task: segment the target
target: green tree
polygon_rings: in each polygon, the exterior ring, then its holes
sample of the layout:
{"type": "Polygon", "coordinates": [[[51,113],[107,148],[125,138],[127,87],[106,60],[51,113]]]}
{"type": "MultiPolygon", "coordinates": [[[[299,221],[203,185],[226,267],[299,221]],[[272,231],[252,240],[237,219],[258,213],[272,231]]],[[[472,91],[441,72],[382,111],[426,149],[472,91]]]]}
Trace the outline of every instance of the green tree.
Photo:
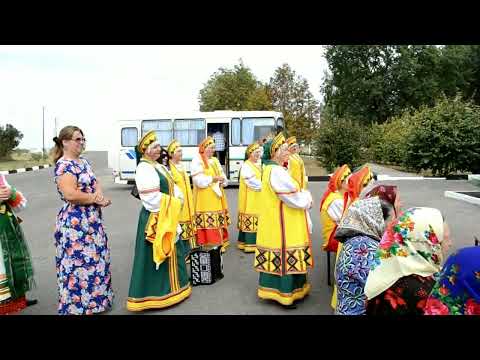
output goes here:
{"type": "Polygon", "coordinates": [[[328,72],[325,77],[322,89],[325,102],[331,105],[335,116],[346,117],[366,124],[373,123],[382,123],[392,116],[400,115],[406,108],[417,108],[424,104],[433,105],[434,101],[441,93],[441,89],[438,84],[440,51],[438,47],[430,45],[335,45],[326,47],[325,57],[328,63],[328,72]]]}
{"type": "Polygon", "coordinates": [[[270,110],[272,106],[268,92],[268,90],[265,85],[258,81],[250,69],[244,65],[240,59],[239,64],[235,65],[233,69],[221,68],[213,74],[201,90],[199,95],[200,111],[231,110],[237,111],[248,110],[270,110]]]}
{"type": "Polygon", "coordinates": [[[471,171],[475,173],[480,170],[480,122],[480,107],[469,101],[462,101],[460,94],[454,98],[442,98],[432,107],[423,107],[411,115],[415,124],[410,131],[407,140],[405,165],[416,170],[429,169],[435,174],[447,175],[459,171],[471,171]]]}
{"type": "Polygon", "coordinates": [[[18,146],[20,142],[23,137],[23,134],[13,126],[10,124],[6,124],[6,127],[0,126],[0,158],[4,158],[8,156],[14,148],[18,146]]]}
{"type": "Polygon", "coordinates": [[[464,98],[473,100],[475,104],[480,105],[480,45],[447,45],[442,48],[443,60],[442,76],[441,79],[446,95],[453,96],[460,92],[462,93],[464,98]]]}
{"type": "Polygon", "coordinates": [[[356,121],[343,118],[337,118],[333,121],[327,117],[322,117],[322,121],[319,128],[313,143],[314,147],[314,153],[317,159],[328,171],[332,171],[337,167],[347,163],[352,169],[363,164],[366,156],[366,148],[368,145],[368,129],[356,121]]]}
{"type": "Polygon", "coordinates": [[[296,136],[298,141],[310,144],[314,138],[319,122],[320,107],[318,102],[310,91],[307,80],[300,76],[287,64],[283,64],[281,67],[277,68],[273,76],[270,80],[269,88],[270,87],[273,109],[283,113],[285,121],[285,126],[288,134],[296,136]]]}

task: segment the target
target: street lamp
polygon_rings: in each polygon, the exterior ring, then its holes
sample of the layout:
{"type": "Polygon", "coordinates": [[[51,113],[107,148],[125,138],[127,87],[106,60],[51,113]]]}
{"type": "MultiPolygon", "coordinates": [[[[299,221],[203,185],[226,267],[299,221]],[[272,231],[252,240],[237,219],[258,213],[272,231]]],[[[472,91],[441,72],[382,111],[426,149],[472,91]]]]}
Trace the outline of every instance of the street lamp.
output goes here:
{"type": "Polygon", "coordinates": [[[44,130],[45,126],[44,115],[45,106],[43,106],[42,109],[42,161],[45,157],[45,151],[44,134],[44,130]]]}

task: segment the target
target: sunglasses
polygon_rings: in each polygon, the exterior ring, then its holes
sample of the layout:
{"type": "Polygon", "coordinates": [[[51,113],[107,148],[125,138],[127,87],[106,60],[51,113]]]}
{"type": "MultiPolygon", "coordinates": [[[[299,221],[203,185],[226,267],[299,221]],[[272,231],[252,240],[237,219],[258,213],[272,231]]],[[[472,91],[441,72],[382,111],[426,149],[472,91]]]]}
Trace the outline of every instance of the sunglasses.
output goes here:
{"type": "Polygon", "coordinates": [[[85,142],[86,142],[86,138],[82,137],[77,137],[79,138],[74,138],[70,139],[76,142],[79,143],[81,143],[82,141],[85,142]]]}

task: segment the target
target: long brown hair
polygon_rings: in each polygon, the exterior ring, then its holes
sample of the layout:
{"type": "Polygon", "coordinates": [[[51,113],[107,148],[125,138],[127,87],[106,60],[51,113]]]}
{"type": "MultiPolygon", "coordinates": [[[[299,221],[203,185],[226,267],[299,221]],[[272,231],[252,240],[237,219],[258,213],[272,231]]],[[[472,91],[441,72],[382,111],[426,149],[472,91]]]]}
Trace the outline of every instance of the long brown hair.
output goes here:
{"type": "Polygon", "coordinates": [[[63,128],[61,130],[58,136],[59,137],[54,137],[53,140],[55,144],[54,148],[51,151],[51,156],[53,159],[54,163],[55,163],[62,157],[64,153],[63,144],[63,140],[71,140],[75,131],[78,131],[84,136],[83,132],[79,127],[70,125],[63,128]]]}

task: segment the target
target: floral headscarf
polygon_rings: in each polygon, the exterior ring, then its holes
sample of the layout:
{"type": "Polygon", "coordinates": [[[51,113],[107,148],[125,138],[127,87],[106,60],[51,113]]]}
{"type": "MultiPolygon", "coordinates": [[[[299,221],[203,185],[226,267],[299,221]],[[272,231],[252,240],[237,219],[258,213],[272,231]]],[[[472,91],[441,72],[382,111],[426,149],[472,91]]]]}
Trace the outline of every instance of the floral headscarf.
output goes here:
{"type": "Polygon", "coordinates": [[[320,205],[320,211],[322,208],[323,204],[327,198],[330,193],[338,191],[341,187],[342,182],[346,179],[345,178],[351,174],[351,171],[349,167],[345,164],[337,169],[331,176],[328,184],[327,189],[322,198],[320,205]]]}
{"type": "Polygon", "coordinates": [[[443,239],[443,217],[438,209],[423,207],[409,208],[395,220],[388,225],[375,256],[375,260],[366,282],[365,293],[368,299],[372,299],[391,287],[398,279],[414,274],[424,277],[430,276],[440,271],[443,258],[441,247],[443,239]]]}
{"type": "Polygon", "coordinates": [[[460,250],[449,257],[442,271],[439,279],[435,285],[426,303],[425,310],[425,315],[480,315],[480,247],[467,247],[460,250]]]}
{"type": "MultiPolygon", "coordinates": [[[[365,198],[373,197],[376,196],[394,206],[397,195],[397,186],[391,185],[378,185],[368,192],[365,196],[365,198]]],[[[394,208],[395,216],[396,214],[397,216],[395,206],[394,208]]]]}
{"type": "Polygon", "coordinates": [[[359,200],[353,203],[349,208],[338,226],[335,235],[336,239],[341,242],[345,242],[346,239],[359,235],[366,235],[380,241],[384,230],[385,224],[380,202],[377,197],[372,197],[373,198],[359,200]]]}

